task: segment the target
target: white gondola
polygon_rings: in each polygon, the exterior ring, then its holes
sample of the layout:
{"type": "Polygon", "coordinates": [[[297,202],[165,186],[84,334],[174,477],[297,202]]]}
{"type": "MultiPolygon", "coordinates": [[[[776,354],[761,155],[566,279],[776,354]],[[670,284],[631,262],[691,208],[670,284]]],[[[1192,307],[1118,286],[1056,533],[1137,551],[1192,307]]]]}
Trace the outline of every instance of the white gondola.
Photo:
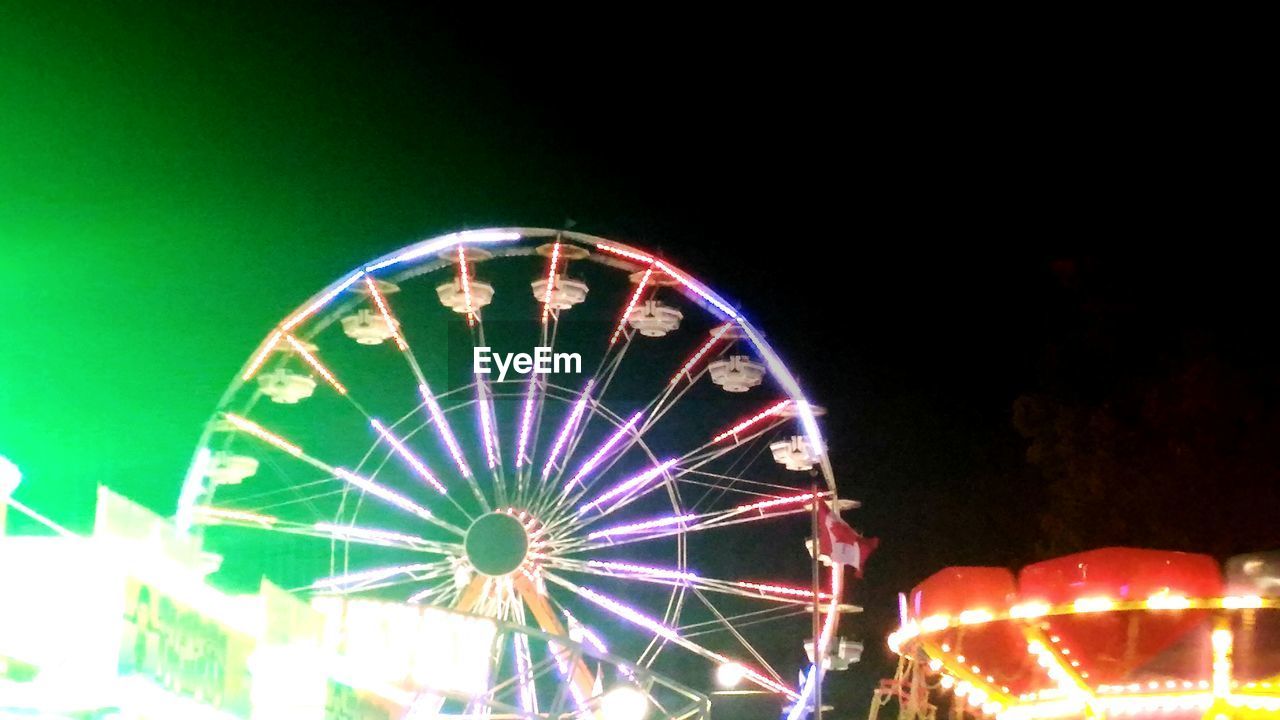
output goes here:
{"type": "Polygon", "coordinates": [[[769,448],[775,460],[789,470],[796,471],[809,471],[818,463],[818,457],[812,450],[807,438],[797,435],[785,440],[772,443],[769,448]]]}
{"type": "MultiPolygon", "coordinates": [[[[589,289],[585,281],[568,278],[561,274],[557,273],[554,278],[548,304],[553,310],[566,310],[584,301],[589,289]]],[[[536,300],[540,302],[546,301],[548,280],[544,277],[531,283],[532,291],[536,300]]]]}
{"type": "Polygon", "coordinates": [[[361,309],[355,313],[342,318],[341,323],[344,334],[362,345],[378,345],[393,337],[399,326],[397,321],[392,319],[390,325],[380,313],[372,312],[367,309],[361,309]]]}
{"type": "Polygon", "coordinates": [[[259,461],[251,456],[237,455],[221,451],[213,454],[210,461],[207,477],[214,485],[237,485],[257,473],[259,461]]]}
{"type": "Polygon", "coordinates": [[[647,337],[662,337],[678,328],[684,315],[679,310],[657,301],[649,301],[634,309],[628,314],[627,322],[640,334],[647,337]]]}
{"type": "MultiPolygon", "coordinates": [[[[459,314],[466,314],[468,310],[467,294],[460,279],[456,279],[436,286],[437,297],[444,306],[459,314]]],[[[490,284],[482,281],[471,279],[468,284],[470,292],[470,312],[477,312],[492,302],[494,295],[494,287],[490,284]]]]}
{"type": "Polygon", "coordinates": [[[735,355],[727,358],[710,363],[708,369],[712,382],[727,391],[737,393],[745,392],[761,384],[765,375],[766,369],[764,365],[751,360],[747,356],[735,355]]]}
{"type": "Polygon", "coordinates": [[[311,396],[316,388],[317,382],[309,376],[293,372],[283,368],[279,368],[271,372],[260,374],[257,379],[260,391],[275,403],[286,404],[295,404],[311,396]]]}

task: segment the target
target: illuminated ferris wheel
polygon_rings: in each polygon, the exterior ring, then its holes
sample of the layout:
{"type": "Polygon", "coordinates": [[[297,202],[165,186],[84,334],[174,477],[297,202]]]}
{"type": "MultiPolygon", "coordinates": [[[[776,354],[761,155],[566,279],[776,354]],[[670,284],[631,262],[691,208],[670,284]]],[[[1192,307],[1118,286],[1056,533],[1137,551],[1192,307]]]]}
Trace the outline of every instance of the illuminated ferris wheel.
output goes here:
{"type": "Polygon", "coordinates": [[[448,609],[535,631],[502,635],[489,648],[483,689],[419,687],[410,717],[673,717],[651,692],[649,674],[737,681],[800,708],[812,692],[813,673],[795,680],[815,598],[823,614],[822,643],[831,642],[843,605],[840,573],[825,574],[816,599],[805,541],[814,496],[844,509],[856,503],[838,500],[815,407],[765,338],[739,310],[690,274],[643,250],[577,232],[517,228],[462,232],[418,242],[353,269],[288,314],[251,354],[207,425],[179,501],[178,524],[228,556],[260,558],[270,579],[325,601],[362,601],[448,609]],[[576,653],[548,638],[563,638],[595,654],[576,653]],[[600,654],[628,661],[606,667],[600,654]]]}

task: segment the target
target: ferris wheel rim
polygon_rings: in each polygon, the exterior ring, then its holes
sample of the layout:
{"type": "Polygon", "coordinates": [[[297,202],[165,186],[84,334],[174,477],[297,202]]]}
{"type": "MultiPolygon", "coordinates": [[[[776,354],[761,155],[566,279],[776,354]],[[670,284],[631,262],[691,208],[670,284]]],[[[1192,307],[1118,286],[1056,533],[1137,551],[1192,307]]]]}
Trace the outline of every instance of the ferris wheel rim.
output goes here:
{"type": "MultiPolygon", "coordinates": [[[[314,318],[346,290],[362,279],[404,263],[402,274],[409,278],[430,270],[417,270],[431,264],[426,260],[455,247],[503,247],[531,239],[552,238],[577,242],[597,251],[595,261],[615,267],[627,267],[627,262],[604,254],[606,247],[632,259],[647,258],[650,263],[659,262],[680,281],[677,292],[719,318],[734,325],[747,338],[768,366],[772,376],[792,402],[804,432],[811,442],[826,488],[824,494],[833,501],[839,500],[825,442],[816,421],[814,410],[791,371],[751,321],[711,288],[689,273],[641,249],[594,235],[572,231],[541,228],[503,227],[443,234],[412,243],[350,270],[311,296],[284,317],[262,340],[237,373],[206,425],[179,499],[178,515],[188,517],[201,496],[192,490],[192,484],[203,480],[195,470],[201,463],[201,452],[207,452],[215,423],[237,393],[251,377],[246,371],[270,351],[283,334],[288,333],[310,318],[314,318]]],[[[683,603],[685,591],[682,587],[671,594],[669,603],[683,603]]],[[[834,608],[840,596],[833,585],[830,606],[834,608]]],[[[615,425],[622,416],[614,411],[608,421],[615,425]]],[[[646,448],[645,452],[656,462],[657,456],[646,448]]],[[[476,400],[466,400],[462,405],[472,405],[476,400]]],[[[185,529],[192,527],[190,522],[180,524],[185,529]]],[[[682,548],[685,535],[679,534],[682,548]]],[[[685,562],[681,549],[680,566],[685,562]]],[[[364,459],[355,468],[363,468],[364,459]]]]}

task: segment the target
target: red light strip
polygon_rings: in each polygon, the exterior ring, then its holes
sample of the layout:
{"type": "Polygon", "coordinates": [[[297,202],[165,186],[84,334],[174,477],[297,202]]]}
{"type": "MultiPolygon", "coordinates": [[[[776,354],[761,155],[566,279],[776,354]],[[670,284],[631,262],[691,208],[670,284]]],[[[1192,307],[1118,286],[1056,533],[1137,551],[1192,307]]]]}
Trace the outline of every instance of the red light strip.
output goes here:
{"type": "Polygon", "coordinates": [[[733,325],[726,323],[715,330],[711,336],[671,379],[669,385],[675,385],[682,376],[692,377],[690,373],[692,369],[728,331],[733,325]]]}
{"type": "Polygon", "coordinates": [[[431,472],[422,461],[413,453],[380,422],[375,419],[370,419],[370,424],[392,447],[415,471],[420,477],[431,485],[442,494],[447,494],[445,487],[431,472]]]}
{"type": "Polygon", "coordinates": [[[277,345],[283,335],[282,331],[276,329],[269,337],[266,343],[259,351],[243,374],[241,378],[245,381],[249,381],[265,362],[269,354],[277,345]]]}
{"type": "Polygon", "coordinates": [[[248,433],[296,457],[302,457],[304,453],[301,448],[266,430],[256,423],[233,413],[224,413],[225,418],[238,429],[248,433]]]}
{"type": "MultiPolygon", "coordinates": [[[[814,594],[811,589],[807,589],[785,586],[740,581],[733,584],[738,587],[759,592],[763,594],[770,594],[789,596],[801,598],[812,599],[814,594]]],[[[830,599],[832,594],[820,592],[818,596],[821,599],[830,599]]]]}
{"type": "Polygon", "coordinates": [[[387,325],[398,348],[402,351],[408,350],[407,344],[403,339],[391,314],[389,308],[375,282],[371,276],[366,275],[364,279],[367,287],[379,311],[387,325]]]}
{"type": "Polygon", "coordinates": [[[284,335],[285,339],[299,355],[337,391],[342,395],[346,395],[348,391],[325,366],[292,335],[284,335]]]}
{"type": "Polygon", "coordinates": [[[623,332],[628,318],[630,314],[636,306],[653,272],[652,268],[648,268],[643,275],[622,314],[617,327],[610,340],[609,345],[614,345],[623,332]]]}
{"type": "Polygon", "coordinates": [[[466,261],[465,251],[463,246],[459,244],[457,251],[459,262],[459,279],[463,292],[468,325],[474,325],[476,316],[473,308],[469,273],[466,261]]]}
{"type": "Polygon", "coordinates": [[[716,436],[711,442],[713,444],[721,441],[731,436],[735,437],[742,431],[760,421],[771,416],[777,415],[786,407],[790,404],[790,400],[783,400],[725,431],[716,436]]]}
{"type": "Polygon", "coordinates": [[[547,322],[550,312],[550,304],[554,286],[555,275],[560,253],[560,243],[557,239],[553,246],[551,259],[549,264],[547,284],[544,294],[542,320],[544,324],[547,322]]]}

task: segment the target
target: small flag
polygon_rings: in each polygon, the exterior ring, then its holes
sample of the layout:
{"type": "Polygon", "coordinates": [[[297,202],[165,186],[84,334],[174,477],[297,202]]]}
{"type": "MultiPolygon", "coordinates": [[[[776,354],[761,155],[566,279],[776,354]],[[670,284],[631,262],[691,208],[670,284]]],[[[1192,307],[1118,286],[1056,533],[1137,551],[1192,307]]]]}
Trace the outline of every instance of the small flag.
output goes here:
{"type": "Polygon", "coordinates": [[[864,537],[841,519],[837,513],[832,513],[825,502],[819,502],[818,507],[819,534],[818,541],[819,558],[825,558],[829,563],[847,565],[853,567],[857,577],[861,578],[865,562],[878,546],[879,539],[864,537]]]}

